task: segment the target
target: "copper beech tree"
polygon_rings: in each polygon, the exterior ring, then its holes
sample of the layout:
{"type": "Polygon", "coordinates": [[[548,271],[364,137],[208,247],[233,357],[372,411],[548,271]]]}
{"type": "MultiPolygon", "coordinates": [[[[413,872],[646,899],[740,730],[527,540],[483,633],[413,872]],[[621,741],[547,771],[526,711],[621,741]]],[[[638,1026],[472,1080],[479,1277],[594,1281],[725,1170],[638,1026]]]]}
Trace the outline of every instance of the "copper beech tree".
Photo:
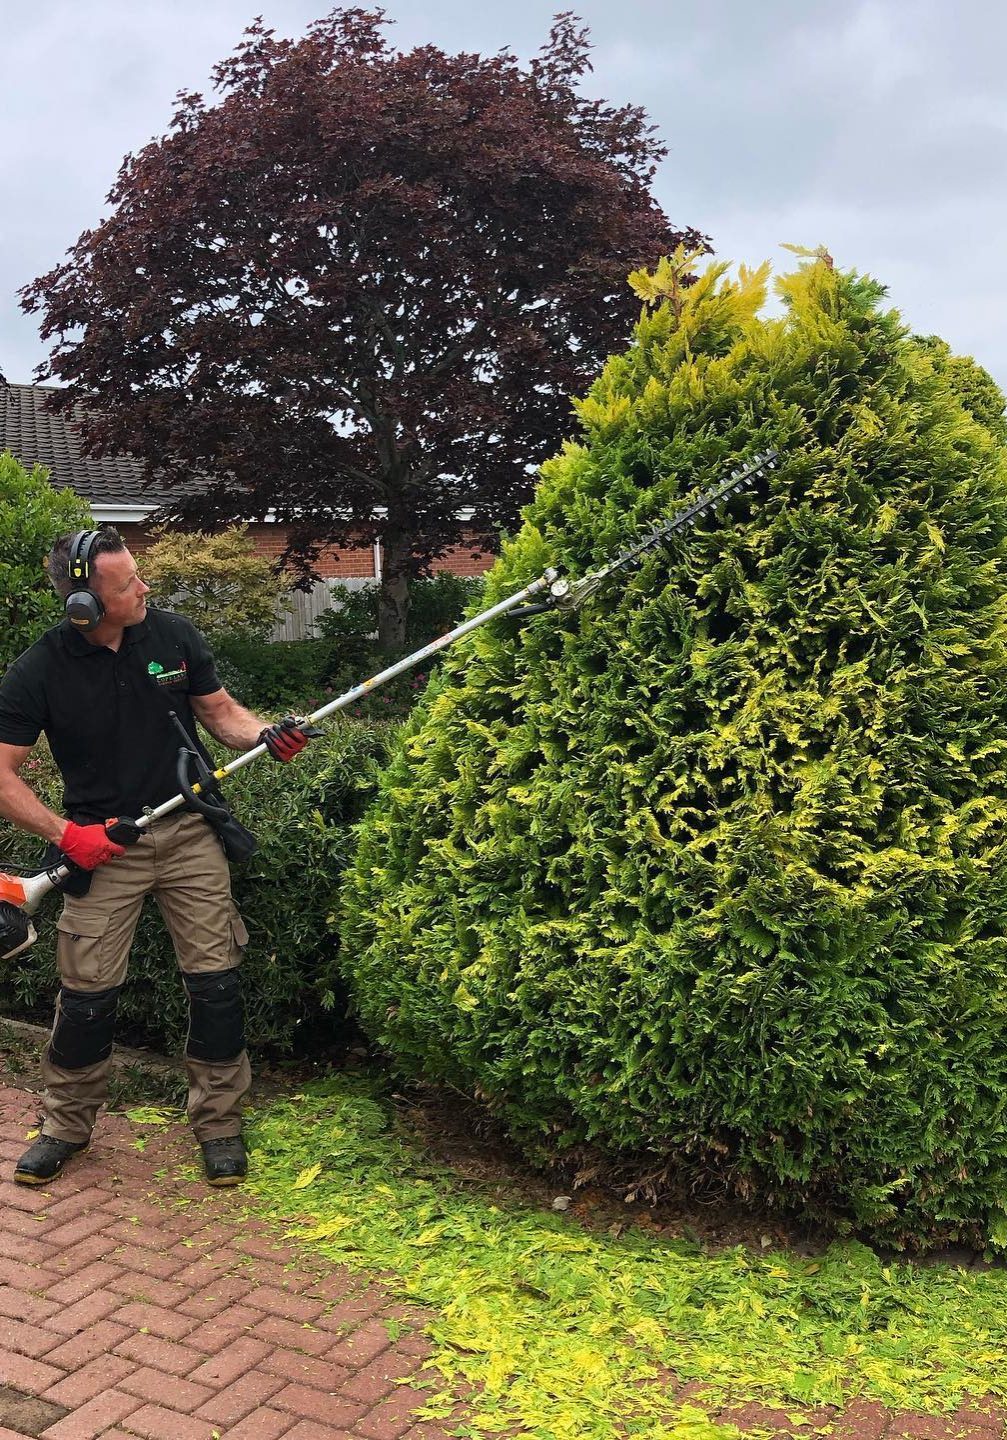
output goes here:
{"type": "Polygon", "coordinates": [[[182,93],[168,134],[125,159],[110,194],[108,217],[78,239],[65,262],[23,289],[22,302],[54,344],[45,373],[65,383],[54,403],[91,402],[84,443],[95,453],[129,450],[171,484],[204,476],[206,484],[180,492],[174,514],[210,526],[272,515],[290,527],[291,555],[309,566],[322,542],[384,545],[380,640],[391,647],[403,638],[410,580],[466,536],[490,538],[514,521],[531,491],[532,473],[571,424],[570,393],[584,390],[608,352],[625,343],[637,308],[625,275],[685,242],[704,247],[695,230],[675,231],[649,191],[655,165],[665,152],[640,108],[589,101],[576,88],[589,67],[587,35],[570,14],[556,16],[547,44],[526,67],[510,53],[449,55],[429,45],[402,54],[387,44],[383,12],[339,8],[297,40],[281,40],[257,21],[212,75],[217,103],[182,93]]]}

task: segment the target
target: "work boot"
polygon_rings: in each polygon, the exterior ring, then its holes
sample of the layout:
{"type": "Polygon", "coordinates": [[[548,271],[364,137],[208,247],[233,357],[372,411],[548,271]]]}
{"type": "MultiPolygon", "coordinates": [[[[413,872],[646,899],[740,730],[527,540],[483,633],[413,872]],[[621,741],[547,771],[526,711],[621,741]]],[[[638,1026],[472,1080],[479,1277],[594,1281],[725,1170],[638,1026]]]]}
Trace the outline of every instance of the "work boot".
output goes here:
{"type": "Polygon", "coordinates": [[[45,1185],[60,1175],[67,1161],[73,1156],[86,1150],[90,1143],[90,1138],[80,1142],[70,1142],[46,1135],[42,1133],[17,1162],[13,1176],[15,1182],[28,1185],[45,1185]]]}
{"type": "Polygon", "coordinates": [[[201,1142],[206,1179],[210,1185],[220,1187],[240,1184],[247,1174],[247,1156],[242,1137],[238,1135],[201,1142]]]}

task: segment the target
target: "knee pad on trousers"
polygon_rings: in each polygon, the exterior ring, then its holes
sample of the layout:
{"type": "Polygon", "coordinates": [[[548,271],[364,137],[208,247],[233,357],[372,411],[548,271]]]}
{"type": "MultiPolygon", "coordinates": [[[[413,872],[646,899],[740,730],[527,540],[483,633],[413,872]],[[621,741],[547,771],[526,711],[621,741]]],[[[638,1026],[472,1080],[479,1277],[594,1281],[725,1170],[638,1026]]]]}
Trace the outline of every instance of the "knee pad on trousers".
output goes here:
{"type": "Polygon", "coordinates": [[[87,993],[72,990],[64,985],[60,990],[58,1012],[49,1050],[49,1060],[55,1065],[69,1070],[83,1069],[107,1059],[112,1051],[117,1006],[122,986],[116,986],[104,991],[87,993]]]}
{"type": "Polygon", "coordinates": [[[189,996],[190,1022],[186,1053],[190,1058],[209,1063],[225,1062],[235,1060],[245,1048],[243,1007],[239,972],[236,967],[224,971],[184,975],[184,982],[189,996]]]}

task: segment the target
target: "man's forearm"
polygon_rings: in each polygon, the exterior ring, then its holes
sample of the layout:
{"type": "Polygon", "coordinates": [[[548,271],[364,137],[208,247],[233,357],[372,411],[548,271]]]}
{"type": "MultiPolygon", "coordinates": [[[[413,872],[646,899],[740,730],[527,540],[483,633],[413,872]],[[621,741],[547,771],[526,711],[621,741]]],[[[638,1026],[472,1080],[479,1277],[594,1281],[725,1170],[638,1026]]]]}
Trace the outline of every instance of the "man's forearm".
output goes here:
{"type": "Polygon", "coordinates": [[[219,741],[230,749],[243,752],[255,746],[258,742],[259,734],[269,722],[257,716],[235,702],[225,713],[205,719],[200,717],[200,722],[219,741]]]}
{"type": "Polygon", "coordinates": [[[54,843],[58,844],[66,826],[66,820],[47,808],[18,775],[9,772],[0,777],[0,815],[15,826],[54,843]]]}

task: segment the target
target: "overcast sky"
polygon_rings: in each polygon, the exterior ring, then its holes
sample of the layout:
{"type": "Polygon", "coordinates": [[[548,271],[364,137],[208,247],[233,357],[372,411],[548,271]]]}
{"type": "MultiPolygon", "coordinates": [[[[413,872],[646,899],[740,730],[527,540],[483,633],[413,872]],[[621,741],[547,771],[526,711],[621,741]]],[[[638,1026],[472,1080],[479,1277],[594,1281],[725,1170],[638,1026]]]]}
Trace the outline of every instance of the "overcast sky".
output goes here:
{"type": "MultiPolygon", "coordinates": [[[[447,49],[491,53],[507,45],[525,59],[543,43],[554,11],[568,3],[592,29],[594,70],[584,90],[613,102],[643,104],[671,149],[655,183],[659,201],[674,222],[706,231],[721,257],[788,268],[794,261],[779,243],[826,244],[838,263],[877,276],[915,331],[942,334],[957,352],[971,354],[1007,387],[1007,87],[1004,80],[1007,10],[1003,0],[582,0],[515,0],[489,6],[459,0],[388,0],[393,40],[402,48],[429,41],[447,49]]],[[[256,12],[281,34],[296,35],[330,7],[321,0],[51,0],[39,4],[0,0],[0,94],[4,117],[0,164],[0,367],[10,380],[27,381],[45,355],[34,320],[19,313],[16,288],[56,264],[83,229],[95,226],[122,157],[167,130],[177,90],[203,90],[212,64],[229,53],[256,12]]]]}

